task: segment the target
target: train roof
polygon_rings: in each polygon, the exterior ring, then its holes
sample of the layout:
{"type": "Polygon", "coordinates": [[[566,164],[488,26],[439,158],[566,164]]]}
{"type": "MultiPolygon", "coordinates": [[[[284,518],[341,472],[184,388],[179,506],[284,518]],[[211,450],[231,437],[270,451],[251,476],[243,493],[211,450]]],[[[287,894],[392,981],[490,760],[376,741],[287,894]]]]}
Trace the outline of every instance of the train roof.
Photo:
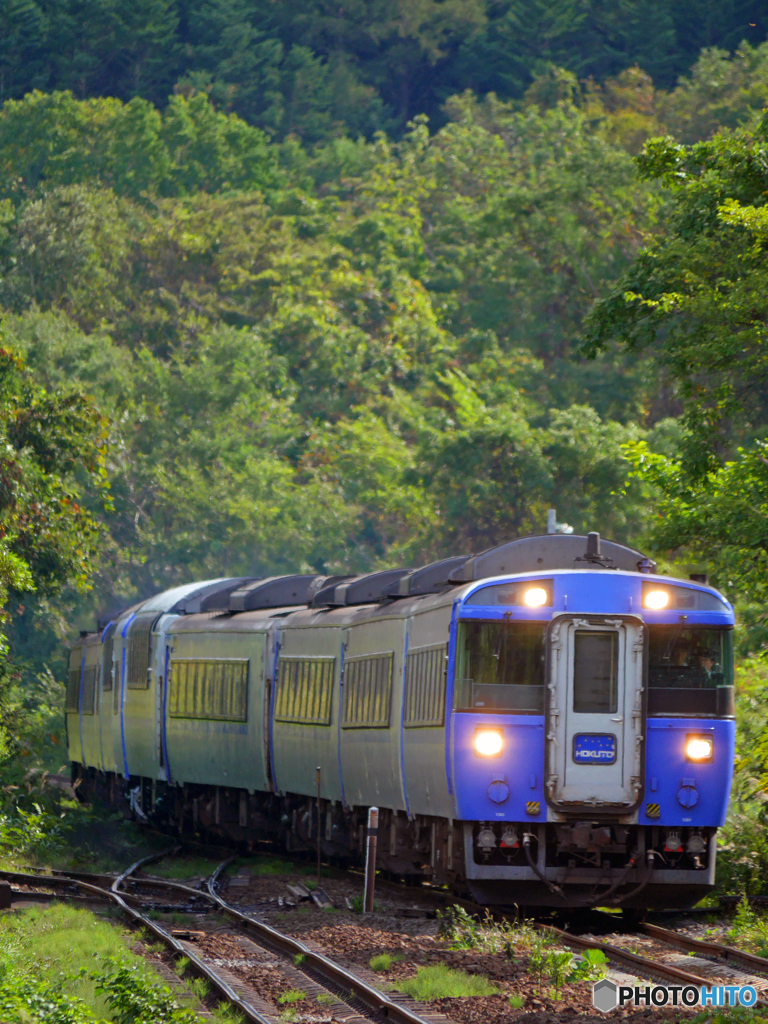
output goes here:
{"type": "MultiPolygon", "coordinates": [[[[515,539],[473,555],[456,555],[416,568],[391,569],[354,576],[307,574],[292,574],[270,577],[225,577],[172,588],[134,606],[129,611],[167,613],[180,615],[267,612],[266,616],[286,614],[286,607],[296,611],[303,607],[317,611],[367,606],[453,592],[465,584],[504,575],[578,569],[654,573],[657,564],[637,550],[612,541],[602,541],[598,533],[585,535],[549,534],[515,539]]],[[[127,612],[122,611],[112,619],[123,618],[127,612]]]]}

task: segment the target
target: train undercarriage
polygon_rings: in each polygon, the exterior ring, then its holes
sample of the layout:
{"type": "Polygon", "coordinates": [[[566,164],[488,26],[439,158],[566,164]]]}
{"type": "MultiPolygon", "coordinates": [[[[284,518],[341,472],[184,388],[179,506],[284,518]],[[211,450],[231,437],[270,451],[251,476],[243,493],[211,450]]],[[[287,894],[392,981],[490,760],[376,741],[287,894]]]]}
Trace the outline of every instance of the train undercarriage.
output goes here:
{"type": "MultiPolygon", "coordinates": [[[[377,857],[377,868],[387,876],[416,885],[426,881],[487,905],[527,908],[571,908],[611,905],[629,908],[688,909],[708,893],[714,885],[717,829],[635,825],[589,820],[544,823],[460,822],[380,808],[377,857]]],[[[80,800],[97,799],[171,835],[234,846],[250,852],[272,849],[300,856],[316,854],[319,831],[322,859],[341,866],[361,865],[365,859],[367,807],[344,808],[340,802],[320,800],[300,795],[263,793],[225,787],[194,784],[178,786],[155,780],[101,772],[72,763],[72,781],[80,800]]]]}

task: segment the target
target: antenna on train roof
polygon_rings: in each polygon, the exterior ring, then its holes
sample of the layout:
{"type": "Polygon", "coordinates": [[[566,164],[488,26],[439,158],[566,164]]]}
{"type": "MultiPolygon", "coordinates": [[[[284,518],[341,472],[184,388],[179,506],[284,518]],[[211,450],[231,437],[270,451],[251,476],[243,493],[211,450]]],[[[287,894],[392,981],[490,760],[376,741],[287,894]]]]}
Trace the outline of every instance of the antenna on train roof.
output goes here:
{"type": "Polygon", "coordinates": [[[600,536],[599,532],[590,532],[587,536],[587,549],[584,555],[576,559],[576,561],[586,561],[592,564],[600,565],[605,568],[614,568],[614,560],[611,558],[602,554],[600,536]]]}

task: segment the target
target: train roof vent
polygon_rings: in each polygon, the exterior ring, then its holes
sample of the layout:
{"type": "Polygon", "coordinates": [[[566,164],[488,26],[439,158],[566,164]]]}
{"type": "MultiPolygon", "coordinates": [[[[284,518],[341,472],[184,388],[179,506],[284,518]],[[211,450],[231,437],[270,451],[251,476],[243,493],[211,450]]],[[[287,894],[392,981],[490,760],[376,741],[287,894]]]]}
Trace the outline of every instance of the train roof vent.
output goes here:
{"type": "Polygon", "coordinates": [[[214,582],[206,585],[179,601],[173,610],[187,614],[194,614],[208,612],[224,612],[229,610],[230,602],[230,595],[245,584],[253,581],[253,577],[235,577],[214,582]]]}
{"type": "Polygon", "coordinates": [[[348,606],[375,603],[389,596],[388,591],[401,578],[410,572],[410,569],[402,568],[358,576],[337,584],[326,586],[317,592],[311,603],[313,607],[326,606],[348,606]]]}
{"type": "Polygon", "coordinates": [[[340,575],[319,576],[315,578],[308,588],[307,603],[309,607],[318,606],[326,606],[333,602],[326,599],[333,594],[334,589],[339,583],[356,578],[352,574],[340,575]],[[322,600],[317,600],[322,592],[324,596],[322,600]]]}
{"type": "Polygon", "coordinates": [[[229,599],[229,610],[233,612],[247,611],[301,605],[307,603],[309,586],[318,578],[316,574],[293,574],[250,581],[232,592],[229,599]]]}
{"type": "Polygon", "coordinates": [[[328,582],[317,590],[314,594],[311,594],[308,603],[310,607],[323,607],[344,605],[346,603],[345,598],[345,594],[343,591],[337,599],[337,589],[346,585],[344,581],[355,582],[363,578],[362,576],[353,576],[349,577],[329,577],[330,582],[328,582]]]}
{"type": "Polygon", "coordinates": [[[603,570],[608,567],[628,571],[654,572],[657,565],[638,551],[611,541],[597,541],[598,558],[594,557],[596,537],[589,538],[578,535],[553,534],[517,539],[488,550],[468,559],[450,574],[450,582],[455,583],[469,582],[498,575],[528,572],[549,571],[557,569],[580,569],[589,568],[603,570]]]}
{"type": "Polygon", "coordinates": [[[385,595],[391,597],[410,597],[438,593],[449,583],[449,577],[452,571],[464,565],[471,556],[463,555],[440,560],[414,570],[403,576],[387,588],[385,595]]]}
{"type": "Polygon", "coordinates": [[[374,603],[387,597],[389,588],[412,570],[406,568],[383,571],[362,576],[357,579],[339,585],[336,590],[337,604],[356,605],[374,603]]]}

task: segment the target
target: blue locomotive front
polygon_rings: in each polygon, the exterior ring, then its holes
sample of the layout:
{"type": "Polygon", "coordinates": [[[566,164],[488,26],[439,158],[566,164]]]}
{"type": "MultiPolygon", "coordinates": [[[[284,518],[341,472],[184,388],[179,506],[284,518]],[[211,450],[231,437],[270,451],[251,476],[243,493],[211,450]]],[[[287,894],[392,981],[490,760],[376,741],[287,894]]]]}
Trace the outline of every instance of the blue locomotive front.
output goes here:
{"type": "MultiPolygon", "coordinates": [[[[455,602],[450,641],[448,687],[454,712],[446,742],[457,816],[464,822],[466,880],[471,893],[484,903],[579,906],[615,901],[625,907],[686,907],[700,899],[714,884],[716,833],[725,820],[733,769],[735,740],[732,637],[733,609],[718,592],[700,583],[626,571],[593,572],[591,567],[482,580],[455,602]]],[[[593,538],[592,549],[599,556],[599,538],[593,538]]]]}

